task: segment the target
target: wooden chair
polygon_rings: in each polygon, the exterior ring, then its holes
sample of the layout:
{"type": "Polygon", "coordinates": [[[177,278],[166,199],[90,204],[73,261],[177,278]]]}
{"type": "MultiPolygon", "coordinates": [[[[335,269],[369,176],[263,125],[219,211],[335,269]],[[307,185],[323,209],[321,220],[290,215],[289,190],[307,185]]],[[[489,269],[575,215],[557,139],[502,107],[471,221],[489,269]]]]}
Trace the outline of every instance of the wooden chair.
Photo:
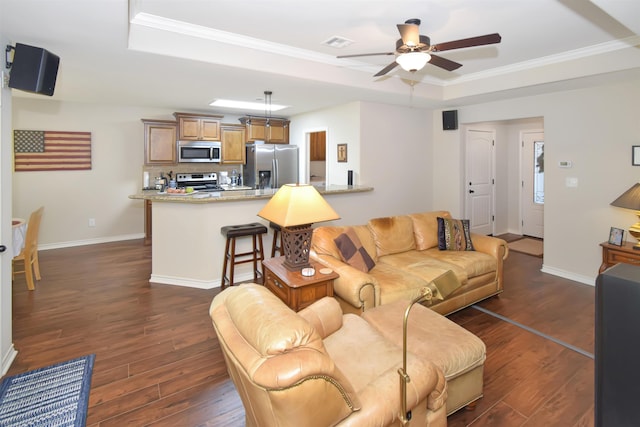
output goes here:
{"type": "Polygon", "coordinates": [[[15,278],[15,273],[25,273],[26,282],[29,290],[35,290],[34,275],[36,280],[41,280],[41,276],[39,268],[38,247],[38,239],[40,224],[44,208],[43,206],[31,213],[28,221],[25,239],[25,243],[23,248],[17,256],[13,258],[12,269],[12,277],[15,278]],[[23,261],[24,270],[16,270],[16,262],[23,261]]]}

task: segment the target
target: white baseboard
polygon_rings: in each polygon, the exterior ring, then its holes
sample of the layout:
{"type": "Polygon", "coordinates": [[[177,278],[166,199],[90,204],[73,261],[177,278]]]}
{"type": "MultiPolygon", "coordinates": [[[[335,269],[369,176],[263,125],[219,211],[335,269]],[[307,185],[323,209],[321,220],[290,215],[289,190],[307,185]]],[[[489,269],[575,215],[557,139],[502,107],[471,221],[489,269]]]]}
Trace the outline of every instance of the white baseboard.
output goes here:
{"type": "Polygon", "coordinates": [[[62,242],[50,244],[38,244],[38,250],[44,250],[55,249],[88,245],[120,241],[140,239],[144,238],[144,233],[140,233],[136,234],[114,236],[104,237],[92,239],[73,241],[62,242]]]}
{"type": "MultiPolygon", "coordinates": [[[[152,273],[150,280],[150,284],[163,284],[188,287],[203,289],[208,289],[219,288],[221,283],[220,279],[209,281],[196,280],[185,278],[171,276],[153,275],[152,273]]],[[[253,274],[249,272],[245,273],[234,276],[234,282],[241,282],[251,280],[253,280],[253,274]]]]}
{"type": "Polygon", "coordinates": [[[596,277],[592,277],[580,275],[564,270],[559,269],[547,266],[543,264],[541,270],[542,272],[550,274],[591,286],[595,286],[596,277]]]}
{"type": "Polygon", "coordinates": [[[4,376],[8,371],[16,357],[18,353],[15,349],[14,345],[12,343],[6,353],[3,355],[1,364],[1,368],[2,376],[4,376]]]}

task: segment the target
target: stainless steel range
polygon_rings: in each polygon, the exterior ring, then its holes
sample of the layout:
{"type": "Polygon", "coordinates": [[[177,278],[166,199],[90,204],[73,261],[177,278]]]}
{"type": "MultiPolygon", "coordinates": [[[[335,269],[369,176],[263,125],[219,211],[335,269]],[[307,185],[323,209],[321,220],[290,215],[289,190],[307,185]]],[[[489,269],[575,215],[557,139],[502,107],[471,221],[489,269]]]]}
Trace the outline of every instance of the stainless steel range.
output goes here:
{"type": "Polygon", "coordinates": [[[218,185],[217,175],[214,171],[210,173],[178,173],[176,176],[176,183],[178,188],[193,187],[195,191],[204,192],[209,192],[224,191],[224,189],[218,185]]]}

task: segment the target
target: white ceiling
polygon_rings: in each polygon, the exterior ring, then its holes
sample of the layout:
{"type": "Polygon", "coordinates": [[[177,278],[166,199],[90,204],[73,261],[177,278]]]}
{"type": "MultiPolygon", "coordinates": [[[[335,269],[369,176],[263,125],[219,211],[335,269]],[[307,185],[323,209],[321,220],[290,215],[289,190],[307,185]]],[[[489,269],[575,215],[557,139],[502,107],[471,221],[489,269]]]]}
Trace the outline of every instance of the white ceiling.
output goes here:
{"type": "MultiPolygon", "coordinates": [[[[207,105],[216,98],[263,101],[265,89],[273,91],[272,102],[291,106],[277,114],[287,116],[356,100],[426,107],[453,107],[459,104],[574,87],[608,79],[640,75],[640,0],[412,0],[376,1],[354,0],[25,0],[0,0],[0,30],[10,44],[23,43],[45,48],[62,58],[53,100],[111,103],[168,108],[176,110],[226,112],[207,105]],[[459,70],[448,72],[428,64],[424,69],[412,74],[398,68],[377,79],[372,76],[393,60],[393,56],[374,56],[351,59],[335,59],[337,55],[393,51],[399,35],[395,25],[413,17],[421,19],[420,33],[429,36],[433,44],[497,32],[503,37],[500,44],[443,52],[439,55],[464,64],[459,70]],[[334,36],[347,38],[355,42],[342,50],[326,46],[322,42],[334,36]]],[[[14,90],[15,96],[40,96],[14,90]]]]}

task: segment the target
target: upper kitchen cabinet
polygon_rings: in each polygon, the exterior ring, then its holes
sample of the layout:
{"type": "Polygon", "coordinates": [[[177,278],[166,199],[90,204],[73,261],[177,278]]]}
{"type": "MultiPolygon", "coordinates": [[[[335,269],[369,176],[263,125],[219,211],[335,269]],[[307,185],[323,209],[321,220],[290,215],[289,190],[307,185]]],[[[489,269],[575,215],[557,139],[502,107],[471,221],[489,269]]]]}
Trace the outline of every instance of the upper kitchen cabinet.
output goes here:
{"type": "Polygon", "coordinates": [[[264,141],[265,143],[284,144],[289,144],[289,125],[290,121],[285,119],[266,118],[244,117],[239,119],[246,129],[247,142],[264,141]]]}
{"type": "Polygon", "coordinates": [[[223,117],[222,115],[207,115],[184,113],[176,113],[174,115],[178,122],[178,130],[179,140],[213,141],[221,141],[220,128],[220,122],[223,117]]]}
{"type": "Polygon", "coordinates": [[[240,125],[231,125],[223,124],[221,127],[221,163],[226,164],[245,164],[246,160],[246,138],[245,127],[240,125]]]}
{"type": "Polygon", "coordinates": [[[310,161],[326,161],[326,132],[322,131],[323,132],[314,132],[310,133],[310,161]]]}
{"type": "Polygon", "coordinates": [[[146,165],[157,165],[172,164],[177,162],[177,148],[176,143],[177,127],[177,123],[173,121],[157,120],[149,120],[143,119],[145,140],[144,138],[144,161],[146,165]]]}

